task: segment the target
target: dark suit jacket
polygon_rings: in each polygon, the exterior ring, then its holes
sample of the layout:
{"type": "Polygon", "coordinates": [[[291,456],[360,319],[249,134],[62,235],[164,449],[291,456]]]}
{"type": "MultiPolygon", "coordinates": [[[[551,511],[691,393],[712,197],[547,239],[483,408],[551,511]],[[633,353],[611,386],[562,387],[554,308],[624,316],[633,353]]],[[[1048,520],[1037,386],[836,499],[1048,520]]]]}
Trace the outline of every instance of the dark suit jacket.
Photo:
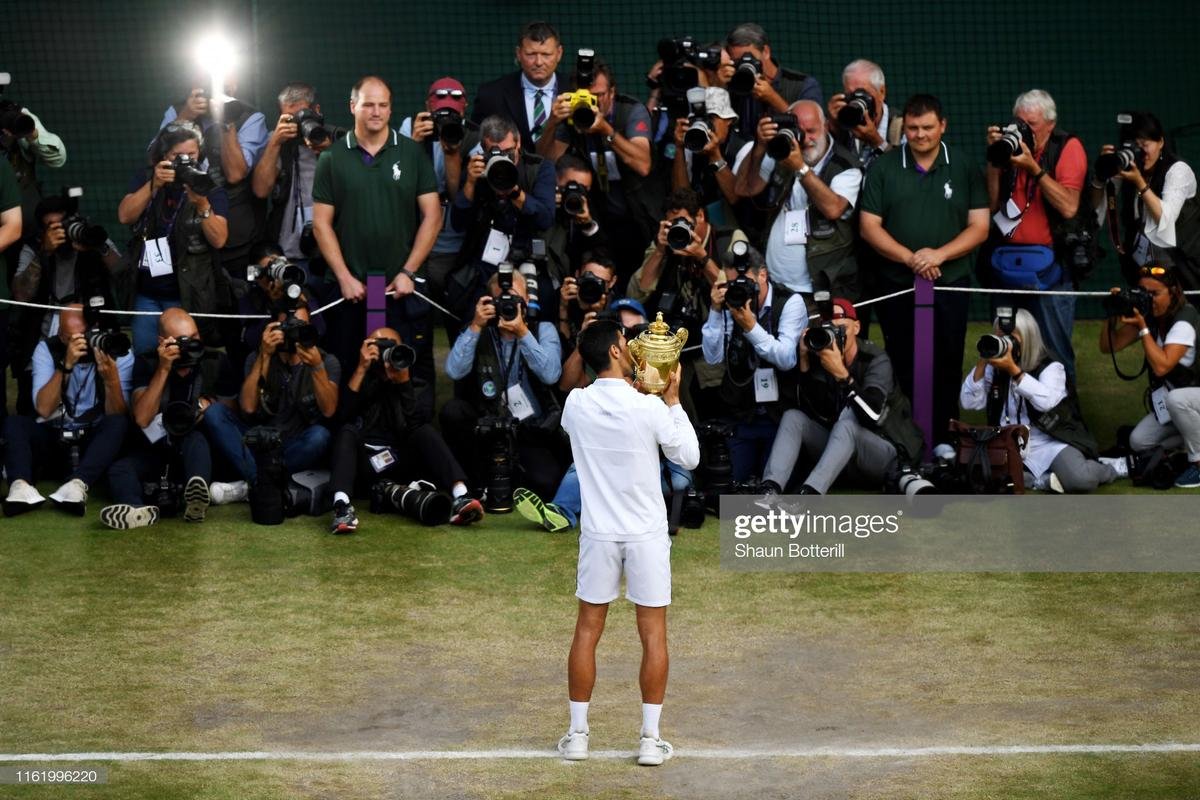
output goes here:
{"type": "MultiPolygon", "coordinates": [[[[535,144],[532,137],[521,79],[521,71],[517,70],[480,86],[475,96],[471,117],[477,124],[490,115],[500,115],[513,120],[516,124],[520,134],[523,150],[533,153],[535,144]]],[[[562,74],[557,73],[556,91],[560,94],[567,90],[568,78],[562,74]]],[[[547,99],[547,115],[555,98],[551,97],[547,99]]]]}

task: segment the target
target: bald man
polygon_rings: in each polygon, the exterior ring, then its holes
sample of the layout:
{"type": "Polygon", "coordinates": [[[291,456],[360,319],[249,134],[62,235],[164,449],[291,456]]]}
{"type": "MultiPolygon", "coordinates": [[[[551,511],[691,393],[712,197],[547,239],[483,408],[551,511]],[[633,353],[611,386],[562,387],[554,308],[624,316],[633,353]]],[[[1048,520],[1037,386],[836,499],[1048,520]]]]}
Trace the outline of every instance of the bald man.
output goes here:
{"type": "Polygon", "coordinates": [[[409,367],[396,369],[397,355],[412,356],[411,351],[405,350],[400,334],[392,328],[384,327],[372,331],[360,345],[357,366],[347,384],[342,403],[343,424],[333,440],[331,469],[334,507],[331,531],[336,534],[347,534],[357,530],[358,520],[351,500],[356,488],[360,490],[383,481],[407,482],[421,480],[453,496],[449,524],[466,525],[483,519],[483,505],[469,494],[466,484],[466,474],[441,435],[418,411],[415,389],[409,367]]]}
{"type": "Polygon", "coordinates": [[[8,444],[4,461],[11,489],[4,503],[4,514],[11,516],[40,506],[45,500],[34,487],[35,472],[68,475],[67,480],[49,497],[59,508],[82,517],[90,487],[98,481],[118,455],[128,426],[127,407],[134,357],[128,350],[115,359],[88,344],[81,303],[70,303],[59,314],[58,334],[38,342],[32,357],[33,400],[38,419],[27,416],[9,416],[3,429],[8,444]],[[73,469],[69,452],[78,447],[78,464],[73,469]]]}
{"type": "Polygon", "coordinates": [[[142,434],[130,454],[114,463],[109,476],[113,504],[101,510],[101,523],[118,530],[153,525],[162,514],[174,513],[181,493],[183,517],[188,522],[203,522],[210,502],[211,450],[203,428],[204,413],[214,403],[233,405],[240,382],[224,354],[204,348],[195,320],[183,309],[173,307],[160,315],[156,351],[138,357],[133,370],[132,419],[142,434]],[[145,502],[143,482],[159,483],[164,475],[172,488],[151,500],[172,499],[172,507],[162,508],[155,502],[145,502]]]}

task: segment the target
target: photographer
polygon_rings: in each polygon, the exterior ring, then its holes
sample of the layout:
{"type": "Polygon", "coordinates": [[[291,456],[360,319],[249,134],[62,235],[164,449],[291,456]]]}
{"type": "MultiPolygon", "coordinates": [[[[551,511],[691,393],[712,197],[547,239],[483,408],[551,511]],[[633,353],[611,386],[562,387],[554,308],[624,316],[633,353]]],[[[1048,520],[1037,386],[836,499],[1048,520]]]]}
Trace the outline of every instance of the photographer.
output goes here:
{"type": "Polygon", "coordinates": [[[846,470],[865,485],[880,489],[904,468],[919,464],[924,446],[922,433],[913,422],[908,401],[895,382],[890,359],[882,349],[858,337],[860,327],[854,305],[844,298],[833,298],[831,319],[819,328],[807,328],[800,337],[796,399],[800,407],[783,413],[765,470],[761,493],[771,494],[784,492],[792,481],[794,468],[802,451],[816,463],[803,482],[797,494],[824,494],[846,470]]]}
{"type": "Polygon", "coordinates": [[[886,83],[883,71],[877,64],[865,59],[858,59],[845,66],[842,75],[843,92],[831,96],[828,106],[828,128],[835,142],[856,155],[860,167],[864,172],[878,156],[902,142],[902,115],[886,103],[886,83]]]}
{"type": "MultiPolygon", "coordinates": [[[[1079,137],[1057,129],[1057,107],[1051,95],[1036,88],[1018,96],[1012,109],[1015,120],[1003,129],[992,125],[987,131],[988,161],[986,176],[990,207],[995,227],[988,275],[999,288],[1023,288],[1032,284],[1043,290],[1071,291],[1084,276],[1066,253],[1065,240],[1080,207],[1080,194],[1086,182],[1087,157],[1079,137]],[[1030,280],[1030,265],[1039,270],[1030,280]]],[[[1075,379],[1075,363],[1072,337],[1076,297],[1045,294],[1033,297],[1018,295],[1017,304],[1030,310],[1050,349],[1060,357],[1070,379],[1075,379]]]]}
{"type": "Polygon", "coordinates": [[[595,211],[607,229],[625,231],[625,235],[614,241],[616,260],[624,275],[628,275],[654,233],[656,208],[666,190],[661,182],[648,181],[652,166],[650,114],[641,102],[632,97],[618,93],[612,70],[602,59],[581,56],[576,75],[576,91],[561,94],[556,97],[545,131],[537,146],[538,153],[556,162],[568,151],[588,160],[595,175],[594,185],[598,199],[595,211]],[[594,122],[582,130],[573,119],[577,115],[584,118],[590,114],[594,122]],[[595,108],[579,103],[580,89],[589,94],[595,108]]]}
{"type": "Polygon", "coordinates": [[[366,488],[366,483],[386,479],[406,483],[411,480],[432,477],[435,486],[450,493],[454,499],[451,510],[450,524],[467,525],[483,519],[483,506],[470,496],[465,482],[467,476],[440,433],[416,414],[416,397],[409,367],[403,365],[409,359],[399,334],[391,328],[381,328],[372,332],[361,344],[357,366],[346,387],[340,417],[343,423],[332,443],[333,533],[350,533],[357,529],[358,521],[351,499],[355,492],[366,488]]]}
{"type": "Polygon", "coordinates": [[[60,507],[82,517],[90,487],[95,485],[117,456],[128,427],[127,406],[134,358],[125,339],[125,354],[115,358],[90,343],[82,303],[72,302],[59,313],[56,334],[39,342],[33,353],[32,396],[37,417],[17,415],[5,419],[4,437],[7,441],[5,467],[10,486],[3,510],[8,517],[36,507],[46,500],[35,489],[35,472],[66,473],[67,479],[49,498],[60,507]]]}
{"type": "Polygon", "coordinates": [[[734,72],[727,86],[734,99],[739,123],[737,131],[744,141],[754,137],[757,120],[770,111],[781,113],[798,100],[807,99],[822,105],[822,92],[819,83],[810,75],[781,67],[773,55],[765,30],[760,25],[745,22],[731,30],[726,37],[725,48],[734,63],[734,72]]]}
{"type": "MultiPolygon", "coordinates": [[[[278,96],[280,116],[252,173],[251,188],[255,198],[271,201],[262,238],[266,241],[279,243],[283,255],[308,272],[309,259],[318,254],[315,238],[312,231],[313,207],[312,191],[318,156],[332,145],[338,131],[325,125],[313,87],[303,83],[293,83],[283,87],[278,96]]],[[[247,261],[254,262],[252,251],[247,261]]]]}
{"type": "Polygon", "coordinates": [[[1026,425],[1029,429],[1029,442],[1021,454],[1027,485],[1056,492],[1088,492],[1127,474],[1124,458],[1097,459],[1097,445],[1082,419],[1073,385],[1062,361],[1046,347],[1034,316],[1026,309],[1002,308],[994,323],[994,333],[979,340],[980,359],[965,378],[960,391],[960,403],[963,409],[987,411],[987,425],[1026,425]]]}
{"type": "Polygon", "coordinates": [[[167,108],[160,126],[160,133],[174,122],[189,122],[197,126],[203,138],[203,160],[207,161],[210,175],[217,186],[224,190],[228,201],[228,236],[221,248],[221,264],[234,278],[239,278],[246,264],[249,249],[262,233],[265,207],[252,190],[252,174],[270,139],[263,113],[247,103],[234,97],[239,87],[235,77],[226,76],[222,98],[209,97],[211,82],[207,76],[197,76],[192,81],[185,99],[167,108]]]}
{"type": "Polygon", "coordinates": [[[822,107],[811,101],[799,101],[790,108],[783,133],[775,115],[764,116],[759,122],[755,141],[739,152],[735,166],[737,194],[750,198],[765,192],[774,214],[767,241],[766,262],[775,280],[793,291],[810,297],[815,288],[854,300],[859,297],[860,281],[855,253],[857,240],[853,216],[863,178],[856,159],[827,132],[822,107]],[[777,155],[788,154],[778,161],[769,154],[772,150],[777,155]],[[781,142],[787,149],[778,149],[781,142]]]}
{"type": "MultiPolygon", "coordinates": [[[[304,305],[280,315],[263,330],[258,352],[247,357],[239,398],[239,407],[246,420],[277,430],[283,441],[282,456],[287,475],[317,466],[329,447],[330,432],[323,422],[333,417],[337,410],[340,366],[336,358],[317,347],[317,330],[310,324],[308,310],[304,305]]],[[[245,499],[249,483],[254,483],[257,472],[255,457],[243,443],[243,436],[250,427],[231,406],[215,405],[205,414],[205,426],[213,446],[233,464],[242,479],[229,484],[215,483],[210,486],[214,505],[245,499]]]]}
{"type": "MultiPolygon", "coordinates": [[[[38,163],[54,169],[63,167],[66,162],[66,152],[64,144],[59,136],[47,130],[39,118],[28,109],[9,99],[0,99],[0,148],[3,152],[15,178],[19,191],[19,200],[22,210],[22,221],[26,228],[33,228],[35,224],[34,210],[41,197],[41,184],[37,177],[36,170],[38,163]]],[[[0,253],[6,248],[0,243],[0,253]]]]}
{"type": "Polygon", "coordinates": [[[594,176],[587,162],[575,155],[566,153],[555,162],[556,185],[556,211],[554,224],[540,234],[546,245],[547,259],[547,274],[553,286],[561,287],[564,280],[578,271],[584,254],[607,246],[608,238],[591,211],[591,192],[594,176]]]}
{"type": "Polygon", "coordinates": [[[1148,264],[1173,263],[1175,274],[1186,291],[1200,289],[1200,200],[1197,196],[1197,181],[1193,169],[1176,154],[1166,141],[1163,126],[1156,116],[1147,112],[1135,112],[1122,124],[1120,152],[1111,144],[1104,145],[1096,162],[1096,176],[1090,185],[1089,200],[1091,207],[1100,209],[1105,206],[1106,185],[1101,179],[1110,174],[1109,184],[1117,195],[1116,214],[1110,212],[1108,222],[1114,240],[1121,243],[1119,255],[1123,274],[1131,283],[1140,267],[1148,264]]]}
{"type": "MultiPolygon", "coordinates": [[[[220,262],[220,253],[228,238],[228,201],[225,191],[207,174],[201,157],[202,138],[198,128],[188,121],[165,126],[150,148],[149,165],[135,174],[117,212],[120,223],[132,226],[138,251],[129,254],[138,267],[134,311],[159,313],[182,306],[195,314],[227,311],[232,299],[228,276],[220,262]]],[[[144,315],[134,317],[131,326],[135,351],[139,353],[155,348],[155,317],[144,315]]],[[[207,339],[213,339],[217,327],[209,319],[202,324],[207,339]]]]}
{"type": "Polygon", "coordinates": [[[139,354],[134,366],[131,416],[140,434],[131,438],[131,451],[111,465],[109,480],[113,504],[101,510],[101,522],[109,528],[122,530],[152,525],[163,515],[181,511],[186,522],[203,522],[210,504],[211,450],[202,428],[206,413],[217,405],[232,407],[238,388],[238,378],[224,354],[207,348],[194,319],[182,308],[170,308],[159,316],[157,350],[139,354]]]}
{"type": "Polygon", "coordinates": [[[587,255],[575,276],[566,277],[559,293],[558,330],[564,341],[573,343],[581,328],[584,318],[588,313],[601,311],[609,305],[617,279],[616,266],[604,253],[593,253],[587,255]]]}
{"type": "Polygon", "coordinates": [[[779,415],[779,373],[791,370],[796,366],[797,341],[801,331],[809,324],[803,297],[773,283],[762,254],[750,247],[740,232],[734,234],[735,246],[744,251],[727,259],[722,281],[714,284],[711,291],[711,307],[702,331],[702,352],[706,363],[724,368],[720,393],[723,416],[734,421],[733,435],[728,443],[734,481],[743,481],[761,471],[776,431],[779,415]]]}
{"type": "MultiPolygon", "coordinates": [[[[272,243],[259,243],[250,250],[250,265],[255,268],[255,277],[248,282],[245,294],[238,299],[237,313],[244,316],[238,348],[227,348],[227,353],[238,352],[243,363],[246,355],[258,349],[265,327],[279,314],[302,305],[308,308],[312,324],[317,330],[318,340],[323,340],[326,332],[325,315],[311,316],[319,306],[318,302],[303,285],[303,278],[296,284],[287,280],[290,269],[298,266],[287,260],[280,245],[272,243]],[[277,275],[283,271],[283,280],[277,275]]],[[[299,278],[302,273],[292,273],[292,277],[299,278]]]]}
{"type": "MultiPolygon", "coordinates": [[[[536,336],[526,323],[526,284],[520,273],[507,272],[494,274],[488,283],[488,294],[478,299],[471,323],[456,340],[446,362],[446,374],[458,382],[458,396],[448,402],[441,411],[441,428],[454,453],[472,476],[471,486],[480,486],[484,481],[480,436],[476,436],[476,425],[497,419],[496,428],[514,430],[516,461],[524,475],[523,483],[544,498],[551,498],[564,469],[559,423],[560,406],[553,390],[561,375],[561,347],[558,334],[550,322],[538,322],[536,336]],[[499,281],[512,281],[506,290],[499,281]]],[[[490,511],[511,511],[510,499],[489,494],[485,507],[490,511]]],[[[487,435],[505,437],[502,429],[487,435]]]]}
{"type": "MultiPolygon", "coordinates": [[[[737,202],[733,172],[730,165],[746,141],[734,129],[738,116],[732,109],[728,92],[722,88],[710,87],[704,91],[703,114],[692,114],[701,117],[709,129],[706,133],[707,140],[702,149],[695,152],[685,146],[688,131],[695,120],[686,117],[677,119],[673,133],[675,146],[671,185],[674,190],[690,187],[699,194],[701,204],[713,215],[728,216],[720,201],[733,205],[737,202]]],[[[699,104],[695,104],[694,111],[699,111],[699,104]]]]}
{"type": "Polygon", "coordinates": [[[1174,482],[1178,488],[1200,488],[1200,376],[1197,372],[1196,356],[1197,332],[1200,328],[1200,312],[1186,302],[1178,275],[1172,268],[1156,265],[1140,266],[1137,289],[1123,291],[1115,287],[1110,291],[1121,300],[1120,316],[1111,316],[1100,332],[1099,348],[1102,353],[1116,353],[1138,341],[1142,346],[1149,371],[1151,412],[1140,420],[1130,434],[1129,447],[1136,454],[1145,454],[1158,448],[1171,449],[1182,447],[1186,449],[1189,466],[1174,482]]]}
{"type": "Polygon", "coordinates": [[[527,153],[534,153],[536,144],[545,134],[544,129],[548,121],[551,107],[565,80],[555,72],[564,51],[556,28],[546,22],[536,21],[522,26],[515,49],[515,59],[520,69],[480,86],[475,96],[476,100],[471,119],[482,127],[483,120],[491,116],[502,116],[514,121],[517,138],[527,153]]]}

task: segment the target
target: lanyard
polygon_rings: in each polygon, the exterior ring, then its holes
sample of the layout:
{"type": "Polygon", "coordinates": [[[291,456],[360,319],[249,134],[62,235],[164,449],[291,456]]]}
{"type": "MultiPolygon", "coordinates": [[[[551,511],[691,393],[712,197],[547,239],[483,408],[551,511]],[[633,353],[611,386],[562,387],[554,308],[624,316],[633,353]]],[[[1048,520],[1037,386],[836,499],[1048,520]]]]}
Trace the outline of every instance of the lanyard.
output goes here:
{"type": "Polygon", "coordinates": [[[503,387],[502,391],[507,401],[507,393],[509,386],[509,376],[516,360],[517,376],[517,385],[521,383],[523,376],[523,362],[516,359],[519,343],[517,339],[512,339],[512,348],[507,363],[504,363],[503,348],[503,341],[497,332],[491,329],[492,342],[497,354],[501,383],[503,387]]]}

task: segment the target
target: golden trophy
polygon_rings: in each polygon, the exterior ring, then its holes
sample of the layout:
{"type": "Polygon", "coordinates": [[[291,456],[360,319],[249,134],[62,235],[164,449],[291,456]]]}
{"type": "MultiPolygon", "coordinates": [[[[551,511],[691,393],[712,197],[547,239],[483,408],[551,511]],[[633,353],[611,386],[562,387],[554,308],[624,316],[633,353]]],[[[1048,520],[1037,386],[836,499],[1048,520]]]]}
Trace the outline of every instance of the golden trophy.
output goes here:
{"type": "Polygon", "coordinates": [[[663,320],[662,312],[658,312],[656,320],[644,331],[627,344],[635,364],[635,380],[640,380],[641,391],[661,396],[665,389],[669,378],[676,367],[688,336],[687,328],[681,328],[672,335],[669,327],[663,320]]]}

